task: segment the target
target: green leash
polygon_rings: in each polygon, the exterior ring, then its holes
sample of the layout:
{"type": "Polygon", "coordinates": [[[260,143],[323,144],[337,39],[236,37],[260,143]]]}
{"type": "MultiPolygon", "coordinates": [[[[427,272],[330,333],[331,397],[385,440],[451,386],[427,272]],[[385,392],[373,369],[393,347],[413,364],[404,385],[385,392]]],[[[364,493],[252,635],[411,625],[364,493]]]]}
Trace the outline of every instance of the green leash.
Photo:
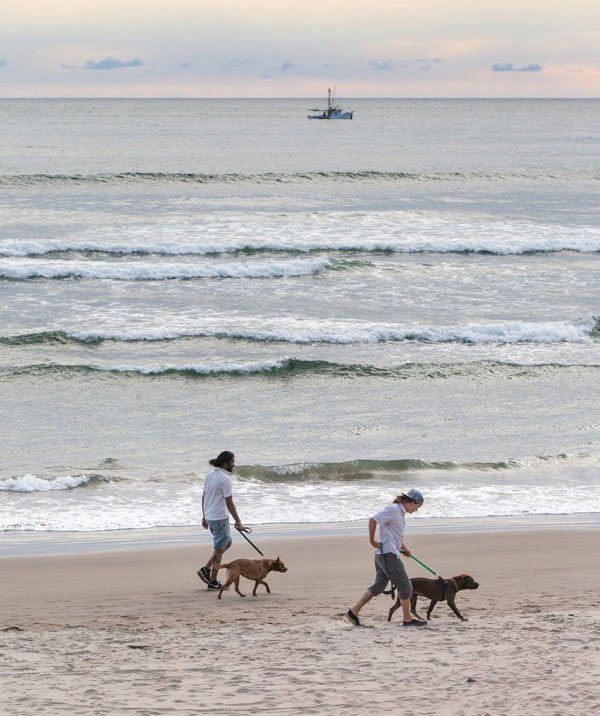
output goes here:
{"type": "Polygon", "coordinates": [[[429,567],[413,555],[411,553],[410,557],[414,560],[427,570],[432,574],[436,576],[439,576],[436,572],[429,567]]]}
{"type": "Polygon", "coordinates": [[[387,577],[388,581],[392,584],[392,588],[394,588],[394,585],[386,569],[385,564],[385,560],[382,546],[381,541],[379,544],[380,552],[382,559],[382,568],[386,577],[387,577]]]}
{"type": "MultiPolygon", "coordinates": [[[[410,557],[432,574],[435,576],[440,576],[436,572],[425,564],[420,560],[411,554],[410,557]]],[[[385,567],[385,562],[383,550],[381,542],[379,546],[382,559],[382,568],[387,578],[391,583],[391,579],[385,567]]]]}

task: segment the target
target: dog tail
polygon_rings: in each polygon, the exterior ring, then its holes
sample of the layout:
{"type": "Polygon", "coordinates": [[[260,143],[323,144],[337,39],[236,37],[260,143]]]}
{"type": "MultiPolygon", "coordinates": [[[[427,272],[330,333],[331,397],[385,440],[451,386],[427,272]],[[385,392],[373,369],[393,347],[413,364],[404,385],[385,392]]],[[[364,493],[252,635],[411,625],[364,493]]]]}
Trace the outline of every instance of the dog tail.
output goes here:
{"type": "Polygon", "coordinates": [[[230,564],[221,564],[218,569],[221,570],[219,569],[229,568],[230,566],[230,564]]]}

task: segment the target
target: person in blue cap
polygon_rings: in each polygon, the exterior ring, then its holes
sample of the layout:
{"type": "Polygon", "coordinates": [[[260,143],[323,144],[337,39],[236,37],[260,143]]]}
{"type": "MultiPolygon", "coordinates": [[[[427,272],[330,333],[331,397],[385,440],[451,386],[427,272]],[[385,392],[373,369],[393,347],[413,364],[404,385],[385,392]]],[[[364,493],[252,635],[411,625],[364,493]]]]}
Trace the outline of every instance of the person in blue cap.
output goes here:
{"type": "Polygon", "coordinates": [[[404,542],[405,524],[405,515],[414,513],[424,504],[424,497],[419,490],[413,488],[401,494],[389,505],[369,519],[369,537],[371,545],[375,548],[375,562],[376,574],[375,581],[352,608],[347,611],[346,618],[355,626],[361,625],[358,615],[363,606],[376,596],[382,593],[390,580],[398,591],[404,618],[403,624],[407,627],[422,627],[427,623],[413,617],[410,610],[410,598],[412,594],[412,585],[400,558],[400,554],[410,557],[411,553],[404,542]],[[374,538],[379,527],[379,542],[374,538]]]}

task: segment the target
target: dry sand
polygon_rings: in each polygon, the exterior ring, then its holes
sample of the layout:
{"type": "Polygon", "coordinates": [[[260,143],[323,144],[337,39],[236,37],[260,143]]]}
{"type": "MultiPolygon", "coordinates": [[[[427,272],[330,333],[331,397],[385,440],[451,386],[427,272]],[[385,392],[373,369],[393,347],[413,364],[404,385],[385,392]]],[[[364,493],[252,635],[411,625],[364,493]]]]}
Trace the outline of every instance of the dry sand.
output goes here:
{"type": "MultiPolygon", "coordinates": [[[[115,714],[370,714],[384,712],[425,715],[580,715],[600,713],[600,532],[596,530],[556,530],[410,535],[406,539],[416,555],[447,577],[468,571],[482,584],[478,591],[458,593],[457,604],[469,622],[458,621],[445,604],[438,604],[427,628],[404,629],[399,611],[388,624],[389,597],[379,596],[360,613],[366,628],[354,628],[341,616],[373,580],[372,551],[365,537],[322,537],[267,540],[261,543],[270,556],[282,556],[290,571],[270,576],[271,595],[251,596],[251,583],[244,581],[245,600],[230,590],[220,602],[198,579],[194,571],[207,558],[208,545],[56,556],[6,558],[1,560],[0,637],[0,712],[3,716],[115,714]]],[[[249,546],[236,540],[227,557],[254,557],[249,546]]],[[[423,569],[408,559],[410,576],[427,576],[423,569]]]]}

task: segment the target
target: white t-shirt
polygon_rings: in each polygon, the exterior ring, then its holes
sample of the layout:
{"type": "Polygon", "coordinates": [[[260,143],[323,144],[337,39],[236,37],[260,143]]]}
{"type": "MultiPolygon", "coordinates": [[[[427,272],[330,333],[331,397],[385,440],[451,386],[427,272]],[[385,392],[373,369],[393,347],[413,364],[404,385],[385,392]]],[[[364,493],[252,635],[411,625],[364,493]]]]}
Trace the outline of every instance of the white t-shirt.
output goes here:
{"type": "Polygon", "coordinates": [[[217,520],[228,519],[229,513],[226,504],[225,498],[232,496],[232,481],[229,472],[218,467],[215,467],[205,475],[204,486],[204,515],[206,520],[217,520]]]}
{"type": "MultiPolygon", "coordinates": [[[[400,549],[404,539],[405,525],[405,517],[406,509],[401,503],[392,503],[373,516],[379,527],[379,541],[383,549],[383,553],[393,553],[398,557],[400,554],[400,549]]],[[[381,554],[378,548],[374,553],[381,554]]]]}

